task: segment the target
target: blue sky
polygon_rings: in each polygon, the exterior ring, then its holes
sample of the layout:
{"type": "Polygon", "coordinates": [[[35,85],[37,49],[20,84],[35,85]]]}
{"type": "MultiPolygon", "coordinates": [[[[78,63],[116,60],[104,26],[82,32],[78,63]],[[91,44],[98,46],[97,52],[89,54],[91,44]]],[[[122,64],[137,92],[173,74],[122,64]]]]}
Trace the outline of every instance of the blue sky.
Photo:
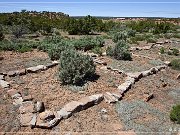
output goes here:
{"type": "Polygon", "coordinates": [[[30,10],[43,11],[50,11],[63,12],[70,15],[71,16],[82,16],[86,15],[99,16],[113,16],[134,17],[138,16],[147,17],[180,17],[180,0],[110,0],[58,0],[8,0],[0,0],[0,12],[8,12],[19,11],[22,9],[30,10]]]}

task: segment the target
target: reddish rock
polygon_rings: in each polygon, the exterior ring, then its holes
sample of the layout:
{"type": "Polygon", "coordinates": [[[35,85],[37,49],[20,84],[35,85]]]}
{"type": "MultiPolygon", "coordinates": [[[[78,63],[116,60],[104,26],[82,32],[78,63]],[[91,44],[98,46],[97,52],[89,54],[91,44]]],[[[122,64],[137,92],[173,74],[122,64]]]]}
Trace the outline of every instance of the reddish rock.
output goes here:
{"type": "Polygon", "coordinates": [[[29,126],[31,125],[31,121],[33,118],[33,113],[27,113],[23,114],[20,114],[20,122],[21,126],[26,126],[24,127],[29,126]]]}
{"type": "Polygon", "coordinates": [[[142,99],[146,102],[147,102],[151,99],[153,98],[153,93],[145,93],[144,95],[144,99],[142,99]]]}
{"type": "Polygon", "coordinates": [[[26,95],[28,96],[23,96],[23,101],[29,101],[33,100],[33,99],[32,95],[26,95]]]}
{"type": "Polygon", "coordinates": [[[54,112],[52,111],[44,111],[46,112],[39,113],[39,118],[44,121],[46,120],[50,120],[55,118],[54,112]]]}
{"type": "Polygon", "coordinates": [[[67,112],[73,112],[80,111],[82,108],[82,106],[80,102],[76,101],[73,101],[67,104],[63,107],[67,112]]]}
{"type": "Polygon", "coordinates": [[[11,89],[7,91],[8,95],[12,97],[14,95],[18,93],[19,93],[19,91],[15,89],[11,89]]]}
{"type": "Polygon", "coordinates": [[[20,113],[22,114],[27,113],[31,113],[35,112],[34,107],[34,106],[33,102],[29,101],[25,101],[27,102],[22,102],[22,104],[19,108],[20,113]]]}
{"type": "Polygon", "coordinates": [[[143,77],[141,72],[137,72],[133,73],[127,73],[127,77],[128,76],[132,78],[135,78],[135,80],[138,80],[143,77]]]}
{"type": "Polygon", "coordinates": [[[19,72],[17,74],[21,76],[21,75],[25,75],[26,73],[26,69],[22,69],[17,71],[19,72]]]}

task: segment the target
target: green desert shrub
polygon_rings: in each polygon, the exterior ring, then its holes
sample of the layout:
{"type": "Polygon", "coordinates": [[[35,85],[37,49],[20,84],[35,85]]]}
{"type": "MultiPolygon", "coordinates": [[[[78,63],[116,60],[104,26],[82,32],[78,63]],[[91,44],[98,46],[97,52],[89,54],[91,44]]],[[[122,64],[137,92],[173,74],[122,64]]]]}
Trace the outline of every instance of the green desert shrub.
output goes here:
{"type": "Polygon", "coordinates": [[[165,48],[163,47],[160,48],[160,53],[163,54],[165,53],[165,48]]]}
{"type": "Polygon", "coordinates": [[[175,59],[171,61],[171,67],[176,70],[180,70],[180,59],[175,59]]]}
{"type": "Polygon", "coordinates": [[[176,124],[180,124],[180,104],[174,106],[173,107],[170,113],[170,118],[172,121],[178,123],[176,124]]]}
{"type": "Polygon", "coordinates": [[[58,60],[60,58],[61,54],[61,52],[65,50],[69,47],[67,43],[61,41],[61,42],[57,44],[53,44],[49,45],[48,50],[48,54],[52,61],[53,60],[58,60]]]}
{"type": "Polygon", "coordinates": [[[131,29],[130,29],[128,30],[127,31],[127,35],[130,37],[135,37],[136,31],[131,29]]]}
{"type": "Polygon", "coordinates": [[[152,37],[146,39],[147,43],[156,43],[157,41],[157,39],[152,37]]]}
{"type": "Polygon", "coordinates": [[[114,46],[116,47],[108,47],[106,53],[107,51],[107,55],[112,57],[118,60],[131,60],[132,59],[131,54],[128,49],[129,47],[126,42],[122,41],[120,41],[114,46]]]}
{"type": "Polygon", "coordinates": [[[179,54],[179,50],[175,48],[172,49],[172,54],[176,56],[180,55],[179,54]]]}
{"type": "Polygon", "coordinates": [[[30,51],[35,48],[37,48],[37,47],[39,43],[37,42],[30,41],[24,40],[2,40],[4,41],[0,41],[0,50],[9,51],[15,51],[23,53],[26,52],[30,51]]]}
{"type": "Polygon", "coordinates": [[[0,26],[0,41],[1,41],[5,38],[3,28],[1,24],[0,26]]]}
{"type": "Polygon", "coordinates": [[[101,47],[96,47],[92,49],[92,52],[99,55],[100,57],[102,55],[102,51],[101,47]]]}
{"type": "Polygon", "coordinates": [[[128,37],[127,32],[121,31],[123,32],[118,32],[114,34],[112,40],[114,40],[112,41],[116,43],[121,40],[122,40],[126,41],[128,37]]]}
{"type": "Polygon", "coordinates": [[[67,49],[61,53],[60,62],[59,73],[59,77],[63,84],[81,85],[82,84],[89,79],[92,78],[95,73],[95,66],[93,62],[93,59],[89,56],[83,55],[79,53],[72,49],[67,49]]]}
{"type": "Polygon", "coordinates": [[[104,39],[102,37],[98,37],[94,38],[89,36],[86,36],[81,38],[76,40],[72,40],[72,43],[75,48],[75,49],[80,50],[81,50],[85,51],[90,50],[96,47],[102,47],[104,44],[104,39]]]}

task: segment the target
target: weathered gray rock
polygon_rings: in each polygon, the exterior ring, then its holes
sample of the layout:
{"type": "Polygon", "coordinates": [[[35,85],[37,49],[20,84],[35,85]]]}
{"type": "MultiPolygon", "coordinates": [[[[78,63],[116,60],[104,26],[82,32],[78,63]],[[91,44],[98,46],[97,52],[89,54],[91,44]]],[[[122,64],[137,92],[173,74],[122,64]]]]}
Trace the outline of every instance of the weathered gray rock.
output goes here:
{"type": "Polygon", "coordinates": [[[10,71],[6,74],[10,77],[13,77],[17,75],[17,71],[10,71]]]}
{"type": "Polygon", "coordinates": [[[58,66],[59,62],[60,61],[52,61],[53,64],[57,64],[58,66]]]}
{"type": "Polygon", "coordinates": [[[160,45],[165,43],[163,41],[159,41],[157,42],[156,43],[156,44],[160,44],[160,45]]]}
{"type": "Polygon", "coordinates": [[[162,65],[154,67],[158,69],[158,71],[159,71],[166,68],[168,66],[164,65],[162,65]]]}
{"type": "Polygon", "coordinates": [[[4,75],[0,75],[0,80],[4,80],[4,75]]]}
{"type": "Polygon", "coordinates": [[[180,80],[180,74],[178,74],[176,78],[176,79],[180,80]]]}
{"type": "Polygon", "coordinates": [[[63,108],[61,109],[59,110],[61,111],[57,111],[57,115],[56,118],[60,118],[58,119],[63,118],[65,119],[71,116],[72,114],[72,112],[69,112],[63,108]]]}
{"type": "Polygon", "coordinates": [[[46,111],[48,110],[45,111],[41,113],[39,113],[39,118],[44,121],[49,120],[47,121],[54,119],[55,117],[54,112],[52,111],[46,111]]]}
{"type": "Polygon", "coordinates": [[[81,110],[82,108],[82,106],[80,102],[76,101],[73,101],[67,104],[63,107],[65,111],[66,110],[68,112],[76,112],[81,110]]]}
{"type": "Polygon", "coordinates": [[[171,66],[171,62],[169,61],[165,61],[164,64],[168,66],[171,66]]]}
{"type": "Polygon", "coordinates": [[[135,78],[128,76],[127,78],[126,76],[125,82],[129,82],[133,85],[135,82],[135,78]]]}
{"type": "Polygon", "coordinates": [[[112,95],[118,100],[120,100],[122,97],[122,95],[118,92],[111,92],[112,95]]]}
{"type": "Polygon", "coordinates": [[[111,92],[106,92],[104,95],[104,99],[106,103],[114,103],[118,101],[119,100],[110,93],[111,92]]]}
{"type": "Polygon", "coordinates": [[[35,110],[38,112],[43,112],[45,109],[44,103],[39,101],[37,101],[35,105],[35,110]]]}
{"type": "Polygon", "coordinates": [[[135,79],[136,81],[143,77],[141,72],[137,72],[133,73],[127,73],[127,77],[128,76],[135,79]]]}
{"type": "Polygon", "coordinates": [[[118,91],[119,89],[120,94],[124,94],[125,92],[131,88],[132,84],[131,82],[124,82],[124,83],[118,86],[118,91]]]}
{"type": "Polygon", "coordinates": [[[6,74],[10,77],[14,77],[18,75],[21,75],[19,76],[27,74],[26,73],[26,69],[19,69],[21,70],[10,71],[6,74]]]}
{"type": "Polygon", "coordinates": [[[37,128],[48,129],[52,128],[59,124],[59,123],[61,119],[57,118],[52,119],[51,121],[47,122],[39,121],[41,120],[37,119],[36,126],[37,128]]]}
{"type": "Polygon", "coordinates": [[[23,102],[26,101],[32,101],[33,99],[32,95],[26,95],[28,96],[23,96],[23,102]]]}
{"type": "Polygon", "coordinates": [[[13,104],[16,105],[22,105],[23,101],[23,99],[20,93],[16,93],[16,94],[12,96],[13,101],[14,100],[13,104]]]}
{"type": "Polygon", "coordinates": [[[32,119],[31,118],[30,124],[31,128],[34,128],[36,125],[37,118],[37,114],[33,114],[32,119]]]}
{"type": "Polygon", "coordinates": [[[0,80],[0,86],[3,88],[9,88],[10,87],[10,83],[3,80],[0,80]]]}
{"type": "Polygon", "coordinates": [[[152,67],[150,70],[150,73],[153,74],[157,73],[159,71],[156,67],[152,67]]]}
{"type": "Polygon", "coordinates": [[[101,65],[107,65],[107,63],[106,62],[99,59],[94,59],[94,62],[101,65]]]}
{"type": "Polygon", "coordinates": [[[39,65],[37,66],[28,68],[25,70],[29,73],[35,73],[39,71],[41,71],[47,69],[47,67],[43,65],[39,65]]]}
{"type": "Polygon", "coordinates": [[[47,68],[51,68],[59,64],[55,63],[50,63],[46,65],[47,68]]]}
{"type": "Polygon", "coordinates": [[[48,123],[48,128],[52,128],[59,124],[59,123],[61,119],[57,118],[55,118],[48,123]]]}
{"type": "Polygon", "coordinates": [[[143,71],[141,72],[143,77],[145,77],[151,75],[151,71],[149,70],[145,70],[147,71],[143,71]]]}
{"type": "Polygon", "coordinates": [[[95,102],[93,103],[96,104],[100,103],[103,99],[103,97],[104,99],[103,94],[95,94],[97,95],[92,95],[88,97],[95,102]]]}
{"type": "Polygon", "coordinates": [[[107,54],[108,53],[104,52],[103,51],[102,56],[106,56],[107,54]]]}

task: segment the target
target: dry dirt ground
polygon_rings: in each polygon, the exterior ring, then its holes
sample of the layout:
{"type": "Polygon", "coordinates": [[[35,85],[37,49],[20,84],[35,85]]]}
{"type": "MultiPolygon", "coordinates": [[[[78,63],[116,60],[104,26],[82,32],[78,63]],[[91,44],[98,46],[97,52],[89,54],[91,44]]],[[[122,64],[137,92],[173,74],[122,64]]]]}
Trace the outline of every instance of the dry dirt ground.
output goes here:
{"type": "MultiPolygon", "coordinates": [[[[122,134],[121,131],[127,131],[130,135],[132,130],[138,133],[140,132],[163,132],[161,128],[161,119],[155,124],[152,122],[156,121],[155,115],[162,115],[167,117],[172,106],[175,104],[180,103],[180,81],[175,79],[179,71],[168,68],[155,75],[153,75],[143,78],[139,81],[126,93],[121,101],[115,105],[111,105],[103,102],[90,108],[75,114],[71,117],[60,122],[58,126],[50,130],[44,129],[32,129],[25,127],[20,127],[18,111],[18,107],[14,106],[10,97],[6,94],[6,90],[0,89],[0,132],[12,132],[12,134],[21,134],[30,133],[39,134],[60,133],[69,135],[73,132],[81,132],[81,134],[118,134],[122,134]],[[130,115],[134,113],[127,109],[132,106],[134,107],[141,106],[141,111],[137,110],[137,114],[144,114],[145,106],[149,106],[146,108],[154,108],[152,109],[146,109],[151,113],[145,113],[148,115],[142,115],[132,116],[130,120],[125,119],[130,115]],[[148,92],[153,93],[154,97],[147,103],[143,102],[143,94],[148,92]],[[146,127],[138,128],[135,125],[133,129],[133,123],[128,123],[131,121],[138,123],[146,127]],[[147,125],[157,124],[160,127],[156,129],[153,127],[147,127],[147,125]],[[125,108],[126,112],[121,112],[125,108]],[[155,112],[159,110],[159,113],[155,112]],[[145,130],[149,129],[153,130],[145,130]]],[[[100,65],[96,65],[96,69],[97,79],[91,82],[89,81],[84,87],[62,86],[61,83],[58,79],[58,66],[38,73],[28,74],[23,76],[11,77],[12,78],[6,77],[6,80],[11,83],[11,87],[20,91],[25,95],[32,95],[34,101],[43,101],[47,110],[59,110],[62,106],[71,101],[80,99],[80,98],[91,95],[100,93],[117,91],[117,86],[124,82],[125,76],[109,71],[103,70],[100,65]]],[[[46,64],[50,62],[47,54],[36,50],[24,53],[6,52],[0,52],[0,55],[4,57],[4,59],[0,61],[0,72],[7,72],[12,70],[21,69],[25,67],[29,67],[41,64],[46,64]]],[[[158,55],[158,48],[152,48],[151,50],[145,51],[136,51],[132,53],[138,54],[142,53],[151,57],[156,57],[154,61],[144,58],[134,56],[132,61],[117,61],[104,56],[101,59],[105,61],[110,65],[116,68],[118,68],[127,72],[132,72],[146,70],[156,65],[162,64],[162,56],[158,55]]],[[[167,131],[172,127],[180,130],[180,127],[172,122],[167,118],[165,120],[167,131]]],[[[171,57],[166,59],[168,60],[172,59],[171,57]]]]}

